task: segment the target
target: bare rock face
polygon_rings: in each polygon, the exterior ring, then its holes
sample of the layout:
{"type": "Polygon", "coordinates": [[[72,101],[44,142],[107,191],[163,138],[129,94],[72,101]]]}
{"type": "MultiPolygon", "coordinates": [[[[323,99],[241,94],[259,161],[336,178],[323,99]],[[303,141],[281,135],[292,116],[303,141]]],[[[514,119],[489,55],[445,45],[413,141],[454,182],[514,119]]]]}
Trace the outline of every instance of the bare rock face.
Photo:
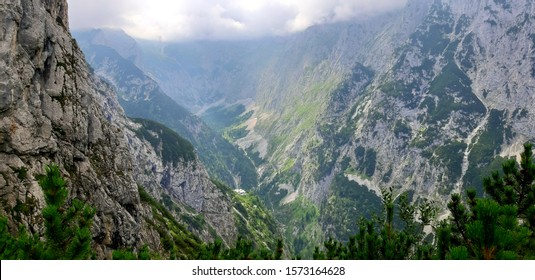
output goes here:
{"type": "MultiPolygon", "coordinates": [[[[59,165],[69,184],[70,197],[76,197],[90,204],[97,209],[93,227],[94,245],[100,258],[110,257],[112,248],[136,248],[146,243],[153,249],[161,248],[157,232],[146,225],[146,217],[150,218],[150,209],[141,203],[137,184],[144,179],[147,187],[158,188],[160,180],[148,172],[143,179],[138,171],[146,167],[141,164],[153,160],[157,165],[158,158],[148,145],[145,153],[134,155],[132,143],[144,144],[124,126],[128,122],[110,86],[99,79],[89,70],[84,57],[68,30],[67,4],[66,0],[25,0],[17,1],[5,0],[0,6],[0,130],[0,213],[10,218],[11,225],[15,228],[17,223],[21,223],[33,233],[42,234],[44,230],[40,211],[45,205],[42,192],[35,176],[43,173],[46,165],[55,163],[59,165]],[[28,211],[16,211],[23,204],[28,211]]],[[[235,236],[229,199],[219,205],[209,201],[223,197],[212,188],[204,189],[210,183],[205,170],[199,168],[197,174],[191,173],[187,166],[171,170],[159,165],[162,176],[169,176],[173,179],[169,185],[170,193],[176,193],[176,200],[184,202],[200,212],[224,214],[225,219],[211,219],[214,228],[223,223],[232,224],[224,226],[227,239],[235,236]],[[174,182],[186,182],[186,188],[182,188],[182,195],[174,182]]]]}
{"type": "MultiPolygon", "coordinates": [[[[98,80],[89,71],[81,52],[67,31],[67,3],[63,1],[6,1],[0,9],[2,23],[0,53],[1,58],[0,65],[1,102],[0,115],[0,172],[2,179],[0,183],[2,212],[11,217],[16,204],[27,204],[34,210],[38,210],[45,206],[41,190],[34,177],[43,173],[46,164],[58,163],[70,184],[71,197],[77,197],[93,205],[97,210],[94,229],[97,245],[103,258],[106,254],[106,248],[133,247],[140,242],[141,221],[139,196],[136,183],[130,174],[132,163],[121,129],[110,122],[109,116],[105,115],[100,103],[111,99],[109,87],[98,80]]],[[[21,222],[33,232],[43,232],[39,211],[30,211],[28,215],[21,215],[21,222]]]]}
{"type": "MultiPolygon", "coordinates": [[[[128,121],[125,125],[125,133],[134,161],[134,179],[156,198],[168,197],[180,210],[182,215],[190,216],[203,215],[208,225],[201,229],[189,228],[204,241],[213,241],[214,237],[210,232],[211,227],[227,244],[231,244],[237,237],[237,232],[233,214],[233,207],[229,196],[212,182],[206,170],[198,158],[187,161],[179,161],[176,165],[172,162],[164,162],[158,148],[162,143],[155,147],[147,141],[136,136],[136,131],[142,129],[139,123],[128,121]]],[[[176,220],[184,218],[174,212],[176,220]]],[[[158,131],[150,131],[155,136],[159,138],[158,131]]]]}

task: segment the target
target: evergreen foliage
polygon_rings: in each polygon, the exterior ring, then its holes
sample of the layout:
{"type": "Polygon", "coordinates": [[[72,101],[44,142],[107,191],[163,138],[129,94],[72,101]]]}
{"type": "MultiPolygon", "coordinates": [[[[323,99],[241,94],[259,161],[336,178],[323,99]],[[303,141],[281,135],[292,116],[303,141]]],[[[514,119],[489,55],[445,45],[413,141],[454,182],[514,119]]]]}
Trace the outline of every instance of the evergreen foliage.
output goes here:
{"type": "Polygon", "coordinates": [[[65,182],[57,165],[46,166],[46,174],[39,179],[39,183],[43,190],[47,206],[41,211],[45,222],[45,237],[43,242],[36,236],[30,236],[22,226],[19,230],[19,235],[15,237],[9,233],[6,218],[0,218],[0,257],[3,259],[89,259],[94,255],[91,246],[92,237],[90,229],[95,211],[92,207],[76,199],[72,200],[69,207],[66,205],[68,193],[65,182]]]}
{"type": "Polygon", "coordinates": [[[422,228],[431,225],[438,210],[430,201],[424,201],[415,206],[409,203],[407,194],[402,194],[397,200],[399,217],[404,223],[403,229],[396,229],[393,223],[394,217],[395,200],[391,190],[383,191],[383,217],[372,219],[362,219],[359,224],[359,231],[346,243],[331,239],[325,242],[322,249],[316,247],[313,257],[317,259],[450,259],[454,260],[477,259],[535,259],[535,240],[534,236],[535,216],[535,166],[531,144],[525,144],[520,163],[510,159],[502,165],[502,173],[496,171],[489,177],[483,179],[483,186],[490,198],[478,198],[476,190],[471,189],[466,192],[465,202],[460,194],[453,194],[449,203],[450,218],[434,225],[434,243],[424,236],[422,228]]]}
{"type": "Polygon", "coordinates": [[[65,206],[68,193],[65,186],[66,184],[57,165],[46,166],[46,174],[39,181],[44,193],[47,206],[42,211],[45,222],[45,234],[46,238],[44,254],[43,258],[50,259],[88,259],[92,256],[91,245],[92,236],[90,230],[95,209],[77,199],[72,200],[70,208],[65,206]]]}
{"type": "Polygon", "coordinates": [[[313,256],[314,259],[337,259],[341,260],[354,259],[368,260],[373,259],[399,259],[430,258],[432,247],[424,242],[425,235],[423,231],[424,226],[430,225],[430,224],[437,212],[436,206],[432,203],[428,201],[424,201],[416,205],[410,204],[408,198],[408,193],[403,193],[395,200],[392,188],[388,189],[384,189],[382,193],[383,209],[383,216],[370,219],[361,219],[359,223],[359,229],[357,233],[349,238],[349,242],[345,243],[335,240],[331,238],[324,243],[322,248],[316,247],[313,256]],[[398,209],[398,216],[403,225],[402,229],[397,229],[394,222],[396,205],[398,209]]]}
{"type": "Polygon", "coordinates": [[[442,258],[453,259],[531,259],[535,257],[534,223],[535,219],[535,166],[531,144],[524,144],[524,151],[521,156],[520,166],[515,160],[510,160],[504,163],[502,167],[503,175],[496,171],[489,177],[484,178],[483,183],[485,191],[489,194],[490,198],[476,198],[476,192],[472,190],[467,191],[467,202],[463,203],[460,194],[454,194],[448,206],[451,216],[449,223],[442,224],[438,231],[439,256],[442,258]]]}
{"type": "MultiPolygon", "coordinates": [[[[152,197],[143,187],[139,186],[138,190],[141,202],[149,205],[152,211],[152,218],[145,219],[149,226],[157,232],[160,238],[161,244],[164,249],[166,254],[169,259],[193,259],[199,250],[202,241],[184,226],[178,222],[170,211],[152,197]]],[[[141,259],[142,256],[146,256],[149,252],[143,253],[143,246],[141,251],[136,254],[130,250],[122,249],[114,252],[113,259],[141,259]]]]}
{"type": "Polygon", "coordinates": [[[142,125],[136,132],[136,134],[139,138],[147,140],[153,147],[156,151],[160,153],[164,163],[172,163],[176,166],[180,161],[189,162],[196,159],[195,150],[193,146],[190,142],[183,138],[174,131],[167,127],[154,121],[148,120],[147,119],[133,118],[133,121],[142,125]]]}
{"type": "MultiPolygon", "coordinates": [[[[133,250],[129,249],[124,249],[114,250],[112,253],[112,259],[115,260],[149,260],[154,258],[153,253],[151,253],[147,245],[143,245],[140,250],[136,253],[133,250]]],[[[158,258],[158,256],[155,257],[158,258]]]]}
{"type": "Polygon", "coordinates": [[[30,259],[40,259],[43,254],[43,243],[39,241],[39,239],[28,234],[24,227],[20,227],[18,236],[14,236],[9,232],[8,225],[8,221],[6,217],[0,217],[0,259],[4,260],[9,259],[17,259],[21,260],[30,259]]]}
{"type": "Polygon", "coordinates": [[[281,260],[284,253],[284,247],[282,239],[278,239],[276,248],[273,251],[267,248],[255,248],[255,247],[252,241],[245,239],[241,236],[239,236],[236,241],[235,246],[227,249],[224,248],[221,239],[217,239],[212,243],[204,245],[202,247],[197,258],[203,260],[281,260]]]}

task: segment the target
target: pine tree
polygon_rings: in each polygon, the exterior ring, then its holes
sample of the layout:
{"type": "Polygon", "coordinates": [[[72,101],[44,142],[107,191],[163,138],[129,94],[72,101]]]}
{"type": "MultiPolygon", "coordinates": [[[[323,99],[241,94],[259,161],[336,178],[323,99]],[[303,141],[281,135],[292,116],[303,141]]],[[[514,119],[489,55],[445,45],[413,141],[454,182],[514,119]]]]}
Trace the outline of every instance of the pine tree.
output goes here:
{"type": "Polygon", "coordinates": [[[502,206],[509,205],[517,207],[517,216],[530,226],[531,230],[535,230],[535,165],[533,158],[532,144],[526,143],[524,146],[524,151],[521,155],[520,170],[518,168],[518,164],[513,158],[503,164],[503,176],[497,171],[493,172],[491,176],[484,179],[483,183],[486,192],[498,203],[502,206]]]}
{"type": "Polygon", "coordinates": [[[45,235],[46,239],[45,246],[44,258],[51,259],[88,259],[92,256],[91,245],[92,239],[90,229],[95,210],[86,204],[76,199],[73,200],[70,207],[66,208],[66,202],[68,194],[65,182],[57,165],[46,166],[46,174],[38,181],[45,195],[45,200],[47,205],[42,211],[45,222],[45,235]]]}
{"type": "Polygon", "coordinates": [[[42,258],[44,244],[39,239],[28,234],[25,228],[21,226],[18,232],[18,236],[13,236],[9,231],[7,226],[8,222],[7,218],[3,217],[0,217],[0,259],[4,260],[7,259],[17,259],[21,260],[32,259],[38,259],[42,258]]]}
{"type": "Polygon", "coordinates": [[[21,226],[18,231],[18,235],[14,236],[9,232],[7,224],[7,218],[0,216],[0,259],[87,259],[93,255],[91,248],[91,243],[92,239],[90,229],[95,210],[86,204],[76,199],[71,202],[71,206],[67,207],[66,203],[68,194],[65,181],[62,177],[58,165],[46,166],[46,174],[41,176],[39,183],[43,190],[47,206],[41,211],[45,222],[45,237],[43,241],[39,239],[39,236],[33,236],[28,233],[25,228],[21,226]]]}
{"type": "Polygon", "coordinates": [[[363,259],[367,260],[386,259],[406,259],[417,258],[430,259],[433,253],[433,247],[424,241],[423,227],[430,224],[437,212],[437,207],[432,203],[426,200],[416,205],[409,203],[408,194],[404,193],[399,196],[395,199],[393,189],[389,188],[382,191],[382,197],[384,212],[381,218],[366,219],[362,218],[359,223],[359,232],[350,238],[347,243],[343,243],[337,240],[330,238],[323,243],[323,250],[316,246],[313,256],[314,259],[363,259]],[[401,230],[396,228],[394,224],[396,205],[398,206],[398,213],[400,220],[404,222],[404,226],[401,230]]]}
{"type": "Polygon", "coordinates": [[[218,238],[212,243],[202,245],[198,255],[197,254],[197,259],[206,260],[280,260],[284,253],[284,244],[282,239],[278,239],[276,248],[256,248],[252,241],[248,240],[241,236],[239,236],[236,241],[234,247],[223,249],[222,239],[218,238]]]}
{"type": "Polygon", "coordinates": [[[504,163],[502,167],[503,176],[497,171],[492,173],[491,177],[484,178],[483,182],[485,190],[492,198],[476,198],[475,190],[467,190],[467,204],[463,203],[460,194],[453,194],[448,206],[451,216],[449,223],[443,223],[437,230],[438,257],[442,259],[514,259],[533,258],[535,254],[534,228],[535,198],[535,189],[534,185],[535,175],[535,165],[533,161],[532,144],[525,144],[520,163],[520,170],[515,160],[510,160],[504,163]]]}

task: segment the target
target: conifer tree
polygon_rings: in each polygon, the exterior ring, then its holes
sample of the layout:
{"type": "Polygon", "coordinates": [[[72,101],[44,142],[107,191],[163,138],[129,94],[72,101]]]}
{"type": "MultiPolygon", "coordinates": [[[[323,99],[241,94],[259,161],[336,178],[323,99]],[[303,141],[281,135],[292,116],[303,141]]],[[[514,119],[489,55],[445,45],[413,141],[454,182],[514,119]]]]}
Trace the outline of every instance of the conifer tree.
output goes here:
{"type": "Polygon", "coordinates": [[[526,143],[524,146],[524,151],[521,155],[520,166],[520,171],[518,168],[518,164],[513,158],[503,164],[503,176],[497,170],[489,177],[485,178],[483,182],[485,191],[501,206],[510,205],[516,207],[518,217],[528,224],[533,231],[535,227],[535,164],[533,158],[532,144],[526,143]]]}
{"type": "Polygon", "coordinates": [[[535,191],[534,187],[535,173],[535,165],[533,161],[532,144],[525,144],[520,163],[520,170],[515,160],[509,160],[502,165],[503,175],[496,171],[492,173],[491,177],[484,178],[483,182],[485,190],[492,198],[476,198],[475,190],[467,190],[467,204],[463,203],[460,194],[453,194],[448,206],[451,216],[449,223],[443,223],[437,230],[438,257],[450,259],[514,259],[533,258],[535,254],[534,230],[533,215],[535,211],[535,191]]]}
{"type": "Polygon", "coordinates": [[[28,234],[25,228],[21,226],[18,232],[18,236],[13,236],[9,231],[7,226],[8,222],[7,218],[3,217],[0,217],[0,259],[4,260],[7,259],[17,259],[21,260],[32,259],[40,259],[43,255],[43,243],[39,239],[28,234]]]}
{"type": "Polygon", "coordinates": [[[278,238],[276,248],[255,248],[253,242],[239,235],[233,248],[223,249],[222,239],[218,238],[212,243],[204,244],[201,248],[197,257],[198,259],[205,260],[280,260],[284,253],[284,244],[282,240],[278,238]]]}
{"type": "Polygon", "coordinates": [[[45,200],[47,205],[42,211],[45,222],[45,234],[46,240],[45,245],[44,258],[51,259],[88,259],[92,255],[91,246],[91,234],[90,229],[95,210],[86,204],[76,199],[73,200],[70,207],[66,208],[66,200],[68,194],[65,181],[62,177],[58,165],[46,166],[46,173],[39,181],[45,195],[45,200]]]}
{"type": "Polygon", "coordinates": [[[65,181],[62,177],[58,165],[46,166],[46,174],[41,176],[39,183],[43,190],[47,206],[41,211],[45,222],[45,237],[42,242],[37,235],[33,236],[29,234],[24,227],[20,227],[18,231],[18,235],[14,236],[9,232],[7,224],[7,218],[0,216],[0,259],[87,259],[92,256],[91,243],[92,239],[90,229],[95,210],[86,204],[76,199],[72,200],[70,208],[66,206],[68,194],[65,181]]]}
{"type": "Polygon", "coordinates": [[[396,200],[394,197],[393,188],[382,190],[382,198],[384,210],[383,217],[371,219],[366,219],[362,218],[359,223],[359,232],[350,238],[347,243],[343,243],[337,240],[330,238],[323,244],[323,250],[316,246],[313,256],[314,259],[364,259],[368,260],[385,259],[401,259],[422,258],[429,259],[433,253],[433,246],[424,243],[423,227],[430,224],[436,214],[437,210],[436,206],[432,203],[426,200],[416,205],[409,203],[408,194],[403,192],[396,200]],[[394,222],[396,204],[398,208],[399,219],[404,222],[404,227],[400,230],[395,227],[394,222]]]}

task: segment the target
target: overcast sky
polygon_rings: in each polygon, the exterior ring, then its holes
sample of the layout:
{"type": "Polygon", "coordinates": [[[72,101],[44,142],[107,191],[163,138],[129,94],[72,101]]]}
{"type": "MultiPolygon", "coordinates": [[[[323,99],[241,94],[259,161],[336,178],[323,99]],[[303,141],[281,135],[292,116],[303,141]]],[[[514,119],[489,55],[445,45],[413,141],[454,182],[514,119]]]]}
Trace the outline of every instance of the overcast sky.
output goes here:
{"type": "Polygon", "coordinates": [[[270,35],[281,35],[303,30],[313,25],[349,20],[374,14],[398,8],[404,5],[407,0],[188,0],[110,0],[68,0],[69,8],[70,26],[72,30],[99,27],[121,28],[134,37],[167,41],[205,39],[239,39],[270,35]]]}

